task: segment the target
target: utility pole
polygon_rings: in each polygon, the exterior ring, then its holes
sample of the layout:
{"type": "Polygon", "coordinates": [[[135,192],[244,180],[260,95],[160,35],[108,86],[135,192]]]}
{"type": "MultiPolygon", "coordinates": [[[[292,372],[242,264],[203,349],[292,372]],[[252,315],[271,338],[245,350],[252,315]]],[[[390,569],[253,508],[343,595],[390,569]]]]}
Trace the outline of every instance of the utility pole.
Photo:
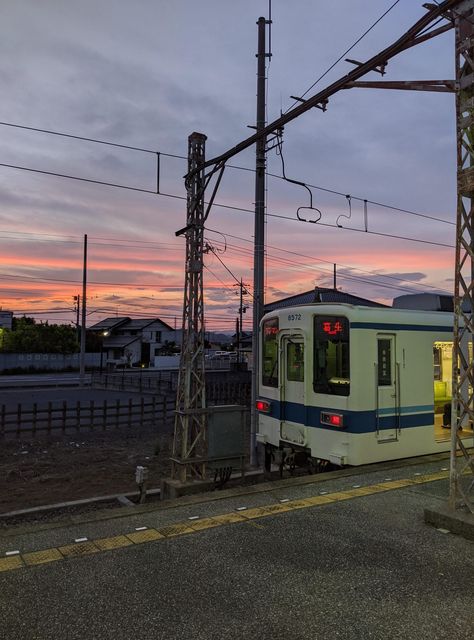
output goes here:
{"type": "Polygon", "coordinates": [[[259,333],[259,325],[264,312],[264,265],[265,243],[265,181],[266,159],[266,136],[261,134],[265,128],[265,121],[266,57],[270,55],[266,53],[266,27],[267,21],[264,17],[260,17],[257,22],[258,26],[257,81],[257,98],[256,131],[259,136],[256,142],[255,212],[254,233],[254,287],[253,316],[252,355],[252,396],[251,419],[250,448],[250,465],[255,465],[257,460],[256,451],[256,438],[258,415],[256,408],[256,403],[258,388],[258,374],[260,358],[259,333]]]}
{"type": "MultiPolygon", "coordinates": [[[[83,264],[83,275],[82,298],[82,316],[80,342],[80,386],[84,386],[85,366],[85,355],[86,333],[86,299],[87,277],[87,233],[84,237],[83,264]]],[[[79,307],[79,299],[78,301],[78,309],[79,307]]]]}

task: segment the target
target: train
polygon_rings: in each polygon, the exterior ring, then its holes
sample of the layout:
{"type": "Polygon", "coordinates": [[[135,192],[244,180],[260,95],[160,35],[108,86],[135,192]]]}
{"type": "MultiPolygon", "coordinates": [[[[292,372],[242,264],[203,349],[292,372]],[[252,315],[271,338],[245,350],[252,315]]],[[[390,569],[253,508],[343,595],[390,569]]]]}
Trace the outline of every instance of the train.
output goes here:
{"type": "MultiPolygon", "coordinates": [[[[342,303],[315,303],[281,308],[266,314],[260,324],[260,351],[256,405],[258,420],[256,439],[265,447],[265,468],[270,469],[273,462],[291,467],[304,461],[316,471],[337,467],[354,466],[449,451],[450,447],[450,414],[452,387],[453,314],[448,312],[411,310],[386,307],[368,307],[342,303]]],[[[466,423],[460,432],[462,437],[472,439],[472,425],[466,423]]]]}

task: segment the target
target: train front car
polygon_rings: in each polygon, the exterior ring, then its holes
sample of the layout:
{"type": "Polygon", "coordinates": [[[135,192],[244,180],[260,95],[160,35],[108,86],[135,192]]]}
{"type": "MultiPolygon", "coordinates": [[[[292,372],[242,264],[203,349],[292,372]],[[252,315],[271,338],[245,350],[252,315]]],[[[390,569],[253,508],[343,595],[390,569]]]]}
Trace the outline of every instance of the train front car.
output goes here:
{"type": "Polygon", "coordinates": [[[449,404],[451,383],[452,314],[384,308],[359,307],[346,304],[313,304],[281,309],[264,316],[261,325],[261,351],[257,408],[259,413],[257,440],[265,445],[267,469],[270,462],[306,458],[319,469],[329,463],[340,466],[364,464],[449,450],[449,432],[444,428],[446,408],[449,404]]]}

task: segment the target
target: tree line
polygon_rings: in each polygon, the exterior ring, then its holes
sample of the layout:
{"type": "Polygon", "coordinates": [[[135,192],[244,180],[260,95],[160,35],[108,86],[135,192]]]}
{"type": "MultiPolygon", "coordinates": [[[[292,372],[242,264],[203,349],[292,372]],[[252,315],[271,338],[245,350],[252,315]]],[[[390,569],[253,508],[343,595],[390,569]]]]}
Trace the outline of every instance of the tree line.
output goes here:
{"type": "MultiPolygon", "coordinates": [[[[70,354],[80,352],[80,335],[75,326],[56,324],[50,324],[46,322],[36,322],[34,318],[27,317],[13,318],[12,329],[0,329],[0,352],[5,353],[53,353],[70,354]]],[[[92,332],[86,332],[86,352],[97,352],[101,350],[101,337],[92,332]]]]}

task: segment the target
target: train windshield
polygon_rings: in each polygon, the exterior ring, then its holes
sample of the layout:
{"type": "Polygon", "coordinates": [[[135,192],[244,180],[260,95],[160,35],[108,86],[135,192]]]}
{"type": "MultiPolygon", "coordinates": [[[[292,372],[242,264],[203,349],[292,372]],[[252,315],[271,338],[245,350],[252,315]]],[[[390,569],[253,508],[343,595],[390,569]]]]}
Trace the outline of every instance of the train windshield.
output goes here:
{"type": "Polygon", "coordinates": [[[313,383],[314,391],[318,393],[347,396],[350,392],[349,345],[349,323],[347,318],[336,316],[315,316],[314,321],[314,376],[313,383]]]}
{"type": "Polygon", "coordinates": [[[278,337],[279,325],[278,318],[272,318],[263,322],[262,329],[262,384],[265,386],[278,387],[278,337]]]}

